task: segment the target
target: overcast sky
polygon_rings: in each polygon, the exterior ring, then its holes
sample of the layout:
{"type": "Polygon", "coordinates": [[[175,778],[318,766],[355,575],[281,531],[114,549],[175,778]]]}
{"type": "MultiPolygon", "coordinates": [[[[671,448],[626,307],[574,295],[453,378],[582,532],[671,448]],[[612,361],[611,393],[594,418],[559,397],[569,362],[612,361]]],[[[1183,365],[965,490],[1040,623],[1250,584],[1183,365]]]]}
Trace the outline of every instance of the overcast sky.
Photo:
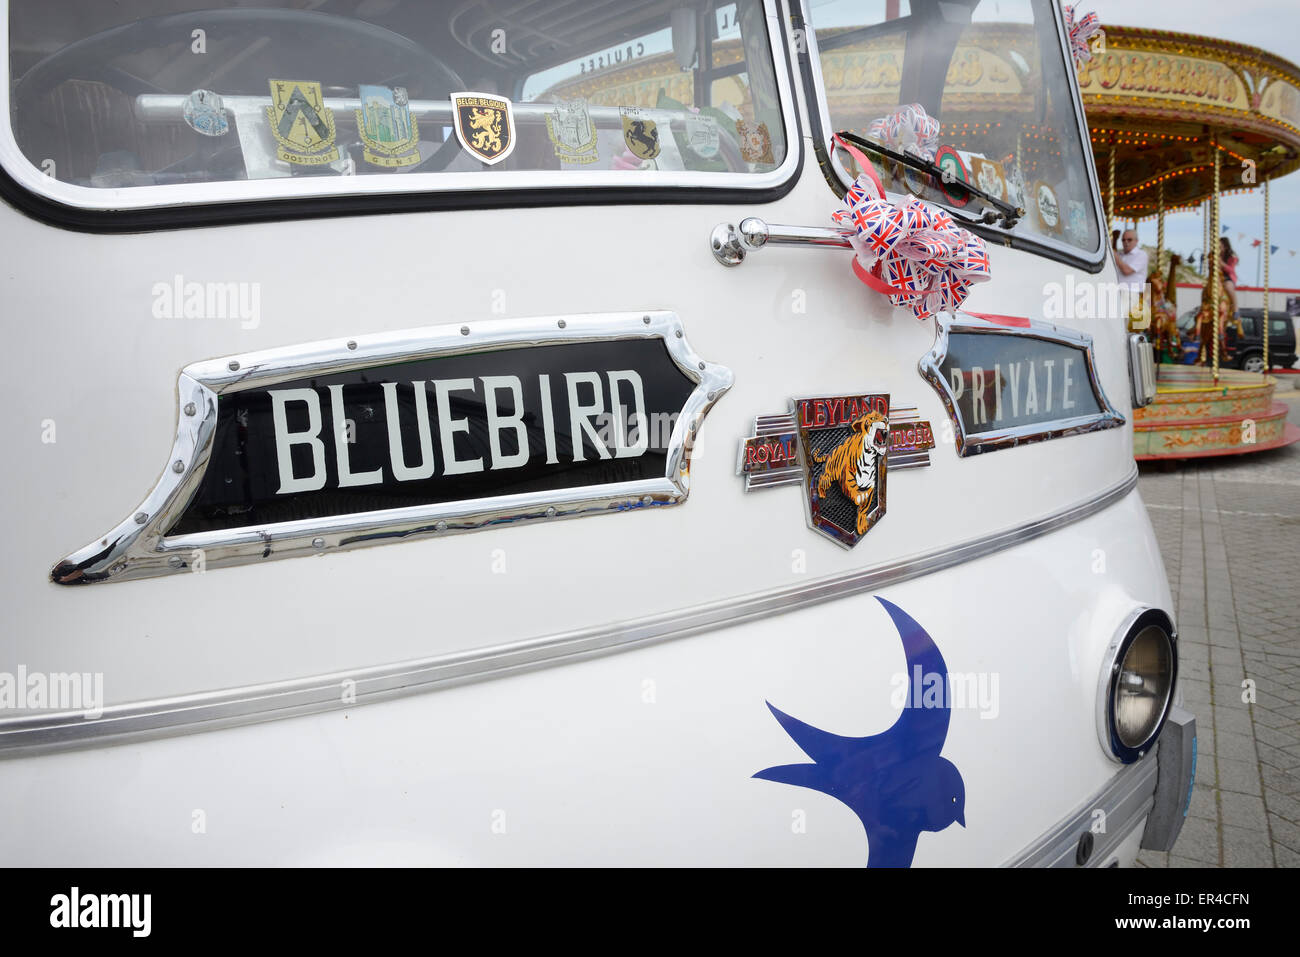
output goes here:
{"type": "MultiPolygon", "coordinates": [[[[1232,0],[1226,4],[1195,0],[1075,0],[1078,12],[1096,11],[1102,23],[1188,32],[1254,45],[1300,65],[1300,4],[1293,0],[1232,0]]],[[[1300,287],[1300,170],[1274,182],[1270,187],[1271,241],[1280,248],[1272,260],[1270,286],[1300,287]]],[[[1251,248],[1251,240],[1263,237],[1263,193],[1256,192],[1223,198],[1219,217],[1241,259],[1237,272],[1242,285],[1255,285],[1262,249],[1251,248]],[[1244,242],[1238,241],[1238,233],[1247,234],[1244,242]]],[[[1202,220],[1200,214],[1187,212],[1166,216],[1166,246],[1185,255],[1202,245],[1202,220]]],[[[1139,224],[1139,241],[1154,245],[1157,238],[1155,219],[1139,224]]]]}

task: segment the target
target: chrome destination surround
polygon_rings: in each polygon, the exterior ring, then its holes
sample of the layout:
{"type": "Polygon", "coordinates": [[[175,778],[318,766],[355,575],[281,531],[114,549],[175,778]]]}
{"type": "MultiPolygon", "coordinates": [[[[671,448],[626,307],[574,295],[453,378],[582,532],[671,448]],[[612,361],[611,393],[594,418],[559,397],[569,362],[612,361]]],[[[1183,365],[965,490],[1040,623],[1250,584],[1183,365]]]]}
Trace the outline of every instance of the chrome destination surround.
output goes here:
{"type": "Polygon", "coordinates": [[[60,561],[51,572],[53,582],[67,585],[138,579],[188,571],[200,551],[205,567],[213,568],[295,556],[325,553],[388,541],[456,533],[504,523],[546,521],[683,502],[689,493],[689,453],[706,413],[735,380],[729,368],[703,361],[687,344],[679,317],[669,311],[502,320],[470,325],[449,325],[319,342],[199,362],[184,368],[178,382],[179,405],[176,438],[161,479],[135,511],[108,533],[60,561]],[[343,372],[396,362],[554,344],[659,338],[678,369],[696,384],[672,427],[664,478],[450,502],[170,536],[165,533],[179,519],[198,490],[210,458],[220,395],[263,388],[309,375],[343,372]]]}
{"type": "Polygon", "coordinates": [[[506,645],[288,681],[111,705],[97,718],[87,718],[84,711],[33,713],[0,720],[0,759],[193,733],[351,707],[340,691],[348,687],[359,705],[527,672],[558,664],[575,662],[759,620],[909,581],[1012,548],[1091,517],[1122,501],[1137,488],[1137,465],[1121,480],[1084,500],[1040,518],[954,545],[948,544],[901,559],[763,593],[741,596],[631,621],[544,636],[506,645]]]}
{"type": "MultiPolygon", "coordinates": [[[[52,179],[36,166],[19,148],[9,118],[12,111],[8,3],[0,5],[0,74],[0,167],[25,190],[73,209],[113,212],[177,208],[273,200],[384,195],[392,197],[422,193],[463,193],[490,195],[521,189],[609,188],[635,190],[664,187],[726,189],[762,192],[783,187],[797,175],[802,156],[789,46],[776,0],[763,0],[764,18],[786,145],[785,156],[777,168],[761,173],[736,172],[714,173],[697,171],[569,170],[434,172],[388,176],[288,177],[193,184],[176,184],[107,188],[81,186],[52,179]]],[[[177,103],[176,120],[183,97],[161,97],[145,94],[135,106],[144,118],[151,118],[177,103]]],[[[539,119],[554,108],[553,104],[511,104],[516,116],[539,119]]],[[[330,109],[347,109],[359,104],[356,98],[325,98],[330,109]]],[[[438,116],[449,107],[449,101],[425,104],[430,116],[438,116]]]]}
{"type": "Polygon", "coordinates": [[[1098,377],[1090,334],[1044,322],[1031,321],[1028,327],[1002,325],[964,313],[938,313],[936,317],[936,338],[933,347],[918,363],[919,372],[937,392],[953,424],[958,455],[964,457],[986,452],[1123,426],[1126,421],[1107,398],[1098,377]],[[1102,411],[1097,413],[995,430],[969,435],[965,432],[948,384],[940,369],[947,356],[950,333],[1014,336],[1033,338],[1080,350],[1085,358],[1088,382],[1102,411]]]}

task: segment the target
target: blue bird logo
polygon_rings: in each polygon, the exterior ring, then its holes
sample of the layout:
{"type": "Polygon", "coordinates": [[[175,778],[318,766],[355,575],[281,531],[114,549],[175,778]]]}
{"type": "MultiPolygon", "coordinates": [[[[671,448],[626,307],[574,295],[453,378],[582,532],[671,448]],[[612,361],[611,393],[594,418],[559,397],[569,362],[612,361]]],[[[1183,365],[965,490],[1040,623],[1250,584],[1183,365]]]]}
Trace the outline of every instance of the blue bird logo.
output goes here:
{"type": "Polygon", "coordinates": [[[830,795],[848,806],[861,819],[868,841],[868,867],[910,867],[921,831],[940,832],[954,822],[964,827],[965,786],[959,770],[940,754],[949,729],[951,701],[948,672],[943,658],[931,637],[912,617],[887,600],[877,597],[899,632],[907,659],[909,687],[903,713],[887,731],[867,737],[846,737],[823,731],[785,714],[768,702],[769,709],[791,738],[815,763],[771,767],[754,774],[755,778],[809,788],[830,795]],[[941,676],[943,694],[937,706],[919,707],[920,693],[913,682],[920,676],[941,676]]]}

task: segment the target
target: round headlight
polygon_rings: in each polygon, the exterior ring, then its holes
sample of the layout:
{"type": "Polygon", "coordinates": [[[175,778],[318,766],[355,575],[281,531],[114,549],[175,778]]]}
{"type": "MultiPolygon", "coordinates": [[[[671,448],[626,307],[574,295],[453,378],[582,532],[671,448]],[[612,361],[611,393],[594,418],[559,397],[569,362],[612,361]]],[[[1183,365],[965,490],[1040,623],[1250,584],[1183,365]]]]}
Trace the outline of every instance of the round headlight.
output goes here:
{"type": "Polygon", "coordinates": [[[1102,692],[1100,715],[1103,741],[1114,756],[1125,764],[1135,761],[1148,751],[1157,737],[1170,708],[1177,671],[1176,641],[1172,623],[1166,614],[1152,609],[1138,614],[1109,647],[1101,680],[1102,692]]]}

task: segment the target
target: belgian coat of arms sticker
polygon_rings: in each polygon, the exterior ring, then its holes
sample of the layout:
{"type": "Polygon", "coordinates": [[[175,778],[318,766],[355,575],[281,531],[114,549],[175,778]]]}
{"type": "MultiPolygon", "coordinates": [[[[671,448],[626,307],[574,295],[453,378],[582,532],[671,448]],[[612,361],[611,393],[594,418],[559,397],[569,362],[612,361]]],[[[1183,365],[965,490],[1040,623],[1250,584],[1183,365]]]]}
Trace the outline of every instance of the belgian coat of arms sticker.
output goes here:
{"type": "Polygon", "coordinates": [[[462,147],[486,164],[493,165],[507,158],[515,147],[515,131],[511,100],[493,94],[474,92],[452,92],[454,129],[462,147]]]}

